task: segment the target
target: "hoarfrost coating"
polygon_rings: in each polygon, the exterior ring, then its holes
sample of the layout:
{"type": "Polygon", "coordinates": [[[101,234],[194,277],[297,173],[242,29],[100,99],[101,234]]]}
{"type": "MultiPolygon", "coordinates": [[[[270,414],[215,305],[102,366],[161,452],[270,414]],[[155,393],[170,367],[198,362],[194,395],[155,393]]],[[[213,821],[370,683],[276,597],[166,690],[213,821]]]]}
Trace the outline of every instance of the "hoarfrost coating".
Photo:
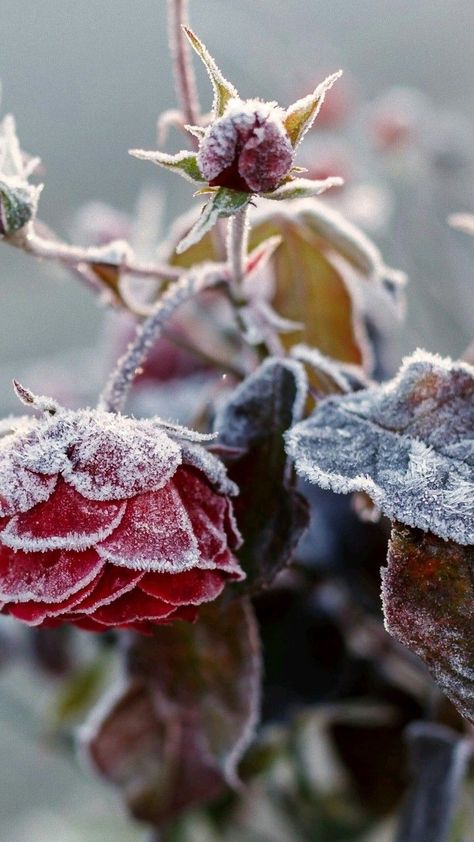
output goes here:
{"type": "Polygon", "coordinates": [[[365,490],[384,514],[408,525],[430,531],[442,538],[466,545],[474,544],[474,369],[468,365],[419,351],[406,359],[397,377],[389,383],[350,395],[333,397],[321,402],[313,416],[297,425],[286,435],[287,450],[300,474],[309,480],[339,493],[365,490]]]}

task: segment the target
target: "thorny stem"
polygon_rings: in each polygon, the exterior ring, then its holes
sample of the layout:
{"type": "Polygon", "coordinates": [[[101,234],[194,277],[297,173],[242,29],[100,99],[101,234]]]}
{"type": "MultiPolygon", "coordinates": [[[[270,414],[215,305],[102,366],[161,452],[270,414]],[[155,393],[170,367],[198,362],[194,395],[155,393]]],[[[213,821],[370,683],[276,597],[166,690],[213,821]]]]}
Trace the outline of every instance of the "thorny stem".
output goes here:
{"type": "Polygon", "coordinates": [[[233,216],[229,221],[228,228],[227,247],[228,261],[231,279],[231,291],[236,302],[242,303],[242,285],[245,275],[245,265],[247,253],[249,228],[248,223],[248,207],[244,207],[233,216]]]}
{"type": "MultiPolygon", "coordinates": [[[[188,0],[168,0],[168,18],[170,49],[173,60],[176,91],[186,123],[194,125],[199,122],[200,110],[195,77],[192,64],[189,46],[182,27],[188,24],[188,0]]],[[[197,148],[197,138],[192,138],[193,147],[197,148]]]]}
{"type": "Polygon", "coordinates": [[[119,359],[115,368],[111,375],[99,400],[98,408],[105,411],[118,412],[122,409],[132,384],[149,352],[162,333],[166,324],[174,312],[180,305],[194,296],[203,289],[218,285],[225,279],[221,270],[216,270],[202,274],[187,275],[168,288],[159,301],[150,315],[138,328],[134,339],[128,347],[124,355],[119,359]]]}

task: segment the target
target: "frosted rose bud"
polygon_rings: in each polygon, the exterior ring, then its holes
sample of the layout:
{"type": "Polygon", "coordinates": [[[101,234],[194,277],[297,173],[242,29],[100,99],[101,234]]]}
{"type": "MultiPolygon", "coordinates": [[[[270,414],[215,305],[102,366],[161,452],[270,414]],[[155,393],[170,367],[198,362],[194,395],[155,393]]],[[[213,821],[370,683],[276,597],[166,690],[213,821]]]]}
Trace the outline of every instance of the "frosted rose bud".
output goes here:
{"type": "Polygon", "coordinates": [[[220,461],[195,443],[171,437],[153,421],[130,419],[95,410],[59,410],[54,414],[21,422],[14,431],[0,440],[0,602],[2,612],[34,626],[53,626],[68,622],[93,632],[122,627],[147,633],[155,625],[176,619],[193,620],[200,604],[217,598],[228,580],[243,578],[243,573],[232,551],[240,541],[229,496],[237,491],[220,461]]]}
{"type": "Polygon", "coordinates": [[[275,189],[288,174],[293,163],[294,151],[282,120],[285,112],[273,103],[267,103],[256,100],[243,101],[235,99],[229,102],[223,116],[210,124],[201,142],[198,155],[198,165],[204,177],[211,186],[218,186],[249,193],[263,193],[275,189]]]}

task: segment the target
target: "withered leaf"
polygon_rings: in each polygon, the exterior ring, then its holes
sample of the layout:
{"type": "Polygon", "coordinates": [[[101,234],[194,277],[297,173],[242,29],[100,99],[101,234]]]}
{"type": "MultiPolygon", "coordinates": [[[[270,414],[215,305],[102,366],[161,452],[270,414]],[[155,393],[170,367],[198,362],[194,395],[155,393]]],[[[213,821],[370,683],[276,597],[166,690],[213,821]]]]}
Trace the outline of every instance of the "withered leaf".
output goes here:
{"type": "Polygon", "coordinates": [[[247,575],[246,585],[252,590],[268,585],[279,571],[290,561],[297,544],[309,521],[306,501],[294,489],[284,448],[283,434],[301,414],[306,394],[306,380],[303,366],[296,361],[271,358],[242,383],[216,417],[215,428],[220,434],[220,442],[226,447],[242,449],[243,455],[229,463],[229,476],[239,485],[240,493],[235,502],[236,517],[244,539],[243,545],[237,554],[247,575]]]}
{"type": "Polygon", "coordinates": [[[431,533],[395,524],[389,547],[387,568],[382,571],[383,579],[382,597],[387,630],[402,643],[423,659],[436,681],[465,717],[474,721],[474,546],[463,546],[443,540],[431,533]]]}
{"type": "Polygon", "coordinates": [[[384,514],[405,524],[430,531],[442,538],[465,545],[474,544],[474,369],[468,365],[418,351],[405,361],[397,377],[388,383],[348,395],[328,398],[322,401],[311,418],[295,426],[287,436],[287,451],[294,460],[297,472],[311,481],[340,493],[365,491],[384,514]]]}
{"type": "Polygon", "coordinates": [[[343,361],[360,365],[367,363],[370,357],[367,338],[354,300],[344,277],[342,266],[333,260],[330,250],[322,248],[321,242],[305,223],[304,219],[287,211],[268,215],[251,230],[250,247],[254,247],[264,240],[276,235],[282,236],[282,242],[272,258],[273,282],[272,307],[284,318],[303,324],[302,328],[280,338],[287,349],[299,341],[318,348],[322,353],[343,361]]]}
{"type": "Polygon", "coordinates": [[[237,765],[252,736],[258,717],[261,670],[258,633],[251,606],[244,598],[227,604],[221,600],[203,608],[196,624],[177,623],[169,627],[157,627],[152,637],[133,637],[127,655],[128,684],[108,705],[101,705],[84,729],[83,740],[88,755],[97,771],[123,791],[128,807],[134,816],[157,827],[190,806],[211,800],[227,787],[237,784],[237,765]]]}
{"type": "MultiPolygon", "coordinates": [[[[301,323],[304,327],[281,336],[284,347],[288,349],[296,343],[303,342],[320,350],[323,354],[343,362],[370,367],[371,354],[367,336],[356,301],[346,278],[346,272],[352,276],[355,271],[372,283],[383,266],[370,261],[363,250],[364,261],[357,250],[357,261],[353,258],[346,241],[353,242],[348,235],[343,241],[339,234],[334,244],[313,226],[312,199],[278,203],[278,207],[257,212],[252,220],[249,245],[251,249],[276,236],[281,237],[281,243],[272,256],[269,264],[272,278],[269,300],[274,310],[285,319],[301,323]]],[[[187,268],[202,261],[219,259],[212,234],[207,234],[200,242],[192,245],[182,253],[170,255],[170,263],[187,268]]],[[[183,225],[176,233],[179,237],[191,227],[190,222],[183,219],[183,225]]]]}

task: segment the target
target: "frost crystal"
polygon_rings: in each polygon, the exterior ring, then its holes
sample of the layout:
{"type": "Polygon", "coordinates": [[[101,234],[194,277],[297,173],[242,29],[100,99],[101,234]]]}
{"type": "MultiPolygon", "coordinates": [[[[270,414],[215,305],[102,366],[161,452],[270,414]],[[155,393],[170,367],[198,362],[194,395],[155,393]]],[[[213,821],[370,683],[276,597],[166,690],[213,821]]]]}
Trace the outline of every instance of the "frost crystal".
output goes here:
{"type": "Polygon", "coordinates": [[[385,514],[410,526],[428,530],[442,538],[465,544],[474,544],[474,368],[419,351],[405,360],[397,377],[386,385],[372,388],[354,394],[323,400],[311,418],[295,426],[287,435],[287,451],[294,460],[298,473],[321,486],[338,492],[365,491],[385,514]]]}

